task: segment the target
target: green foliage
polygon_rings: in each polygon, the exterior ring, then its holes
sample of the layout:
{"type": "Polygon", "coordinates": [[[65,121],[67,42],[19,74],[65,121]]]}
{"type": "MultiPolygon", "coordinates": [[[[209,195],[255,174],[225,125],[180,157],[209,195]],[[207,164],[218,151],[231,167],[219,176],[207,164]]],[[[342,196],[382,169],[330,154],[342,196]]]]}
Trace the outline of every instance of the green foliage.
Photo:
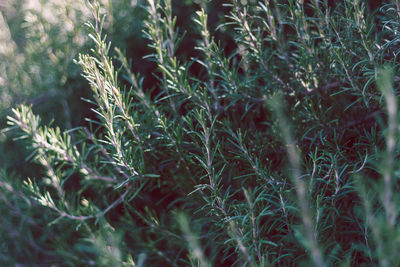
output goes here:
{"type": "MultiPolygon", "coordinates": [[[[399,78],[397,56],[399,49],[397,42],[400,8],[399,1],[384,1],[379,6],[373,1],[231,1],[214,10],[215,4],[199,1],[187,4],[197,8],[190,18],[178,16],[172,0],[148,0],[144,5],[143,33],[150,51],[146,57],[154,66],[152,73],[131,71],[136,68],[121,49],[114,48],[104,32],[105,27],[114,17],[104,15],[122,13],[120,23],[124,24],[123,1],[103,7],[96,2],[88,7],[94,20],[86,24],[93,47],[90,53],[80,53],[75,62],[91,89],[92,96],[85,99],[92,112],[86,123],[65,131],[65,125],[43,124],[29,105],[19,105],[8,118],[7,132],[15,134],[31,152],[28,160],[40,167],[40,175],[34,172],[20,184],[3,170],[0,182],[0,196],[6,216],[1,220],[0,233],[8,238],[1,242],[0,260],[6,263],[30,262],[72,265],[129,266],[310,266],[397,266],[400,262],[398,181],[399,124],[397,95],[399,78]],[[224,22],[212,28],[215,23],[216,10],[227,10],[224,22]],[[179,25],[188,31],[187,35],[196,38],[196,46],[185,46],[185,33],[179,25]],[[21,242],[19,247],[7,232],[13,232],[21,242]],[[18,256],[31,247],[35,253],[18,256]],[[15,226],[14,221],[21,224],[20,230],[15,226]],[[49,238],[60,233],[58,238],[49,238]]],[[[49,73],[49,78],[65,83],[62,77],[49,73]]],[[[122,36],[124,31],[114,28],[122,36]]]]}

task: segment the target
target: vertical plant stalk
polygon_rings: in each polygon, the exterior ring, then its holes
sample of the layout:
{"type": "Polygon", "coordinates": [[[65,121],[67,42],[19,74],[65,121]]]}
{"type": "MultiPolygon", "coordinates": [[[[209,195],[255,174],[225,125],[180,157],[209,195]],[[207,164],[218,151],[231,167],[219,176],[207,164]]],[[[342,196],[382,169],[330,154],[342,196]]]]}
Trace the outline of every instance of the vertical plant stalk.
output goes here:
{"type": "MultiPolygon", "coordinates": [[[[159,0],[148,0],[149,6],[147,10],[149,14],[148,24],[146,25],[148,38],[153,42],[152,46],[155,50],[156,54],[154,56],[158,63],[159,67],[166,65],[165,61],[167,57],[165,54],[165,48],[163,47],[164,43],[163,29],[160,25],[161,18],[159,13],[157,9],[159,8],[160,2],[159,0]]],[[[170,95],[168,84],[167,75],[165,71],[161,67],[162,75],[162,87],[165,88],[165,93],[167,94],[169,103],[175,115],[179,115],[178,114],[177,108],[173,100],[170,95]]],[[[169,45],[169,54],[174,52],[169,45]]],[[[172,4],[168,0],[166,4],[172,4]]]]}
{"type": "Polygon", "coordinates": [[[300,156],[297,150],[296,145],[291,135],[291,128],[289,123],[287,120],[282,107],[283,103],[281,96],[275,96],[268,104],[271,106],[278,119],[279,128],[282,134],[283,140],[286,144],[287,148],[287,155],[292,171],[291,175],[295,185],[296,193],[300,208],[302,221],[305,228],[305,232],[312,259],[317,267],[324,267],[325,265],[322,252],[319,247],[313,225],[311,211],[309,205],[309,200],[307,194],[306,185],[301,176],[300,156]]]}
{"type": "Polygon", "coordinates": [[[191,251],[191,253],[198,262],[199,263],[199,267],[210,267],[211,265],[207,260],[207,259],[198,241],[198,239],[193,232],[189,224],[189,220],[186,215],[182,214],[184,213],[178,213],[177,218],[178,222],[185,236],[185,238],[191,251]]]}
{"type": "Polygon", "coordinates": [[[213,98],[214,106],[213,104],[214,110],[217,110],[219,106],[218,97],[216,92],[215,83],[215,71],[216,67],[214,63],[213,58],[215,55],[213,48],[215,45],[213,38],[212,38],[207,26],[208,16],[203,9],[200,11],[195,12],[199,18],[194,20],[198,25],[201,31],[202,41],[198,49],[202,51],[205,55],[205,59],[204,63],[209,76],[208,83],[211,94],[213,98]]]}
{"type": "Polygon", "coordinates": [[[127,124],[127,126],[136,140],[140,147],[142,142],[138,134],[134,128],[135,124],[132,117],[128,114],[126,106],[122,99],[122,97],[119,87],[118,89],[117,79],[111,59],[109,59],[107,54],[109,49],[106,44],[102,39],[102,31],[101,27],[99,6],[94,6],[95,28],[95,36],[91,38],[94,40],[97,45],[97,48],[100,55],[100,59],[102,63],[101,66],[104,72],[104,78],[108,78],[105,82],[105,86],[111,86],[111,96],[122,115],[127,124]],[[109,84],[106,83],[109,82],[109,84]]]}
{"type": "Polygon", "coordinates": [[[250,49],[255,55],[257,59],[267,73],[287,91],[291,91],[289,87],[277,74],[270,70],[263,56],[262,45],[260,41],[256,37],[253,33],[249,25],[249,21],[247,19],[247,11],[245,8],[241,8],[240,4],[238,0],[233,0],[233,2],[235,9],[237,20],[236,22],[241,29],[243,33],[249,40],[250,49]]]}
{"type": "Polygon", "coordinates": [[[397,104],[396,97],[393,92],[392,77],[392,71],[387,67],[383,69],[378,74],[377,84],[379,88],[384,96],[386,104],[388,119],[388,126],[386,138],[386,147],[385,168],[383,169],[384,187],[383,204],[385,209],[386,215],[387,220],[391,227],[395,227],[396,215],[396,209],[393,204],[393,196],[392,187],[393,185],[392,176],[394,160],[394,153],[396,145],[397,123],[397,104]]]}
{"type": "Polygon", "coordinates": [[[94,52],[97,58],[87,55],[80,54],[78,63],[80,64],[84,72],[84,76],[90,84],[92,89],[95,94],[95,98],[100,110],[95,112],[105,121],[106,134],[108,141],[115,150],[116,154],[114,156],[116,161],[128,171],[131,177],[144,177],[132,167],[122,146],[123,137],[120,131],[115,131],[114,125],[118,118],[122,118],[128,128],[132,134],[138,145],[141,158],[143,161],[143,152],[142,141],[135,128],[137,127],[133,119],[130,115],[117,81],[118,77],[118,73],[114,69],[113,63],[108,54],[111,44],[105,41],[106,37],[102,37],[102,27],[104,19],[100,14],[100,6],[97,2],[91,6],[96,25],[89,23],[86,24],[91,32],[88,36],[95,42],[96,48],[94,52]],[[120,112],[120,117],[116,112],[120,112]]]}
{"type": "Polygon", "coordinates": [[[263,261],[263,259],[260,251],[258,246],[259,242],[258,240],[259,238],[259,231],[257,222],[256,217],[254,211],[254,204],[248,191],[249,190],[243,189],[245,197],[247,201],[249,206],[251,219],[252,229],[252,239],[254,246],[254,248],[258,258],[258,260],[261,264],[263,261]]]}
{"type": "Polygon", "coordinates": [[[357,187],[358,191],[363,201],[363,205],[366,217],[365,219],[366,225],[364,232],[364,238],[367,245],[369,247],[367,226],[369,225],[374,239],[376,243],[376,249],[379,261],[379,266],[388,267],[389,265],[388,257],[385,254],[385,243],[383,239],[382,227],[376,215],[372,206],[374,201],[370,196],[369,192],[367,192],[367,189],[363,182],[361,177],[357,175],[355,176],[355,180],[357,187]]]}
{"type": "MultiPolygon", "coordinates": [[[[257,266],[253,258],[248,249],[243,242],[244,234],[242,230],[237,224],[234,218],[230,215],[226,209],[225,200],[224,202],[219,191],[218,184],[217,180],[221,174],[221,173],[216,174],[215,171],[213,160],[216,150],[212,151],[211,144],[214,125],[215,119],[211,122],[211,126],[209,127],[206,125],[207,123],[204,117],[205,115],[202,109],[197,114],[197,119],[202,129],[201,138],[202,136],[202,142],[204,146],[205,158],[204,160],[199,157],[196,157],[206,171],[209,182],[209,187],[211,191],[212,195],[211,199],[215,204],[219,214],[224,220],[229,223],[230,234],[236,242],[238,248],[241,253],[243,258],[251,267],[255,267],[257,266]]],[[[208,118],[212,116],[211,114],[208,114],[208,118]]],[[[216,146],[218,147],[218,143],[216,146]]]]}
{"type": "Polygon", "coordinates": [[[399,18],[400,18],[400,0],[395,0],[396,7],[396,11],[399,18]]]}

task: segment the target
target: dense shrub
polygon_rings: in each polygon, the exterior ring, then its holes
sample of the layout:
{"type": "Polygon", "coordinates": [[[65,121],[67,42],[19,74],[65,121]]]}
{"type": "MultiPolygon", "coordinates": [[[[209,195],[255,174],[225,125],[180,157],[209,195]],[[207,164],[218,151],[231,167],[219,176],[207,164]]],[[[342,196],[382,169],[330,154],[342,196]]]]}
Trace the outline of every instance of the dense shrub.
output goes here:
{"type": "MultiPolygon", "coordinates": [[[[80,120],[76,127],[43,123],[27,104],[18,106],[8,118],[8,134],[15,134],[31,152],[29,159],[42,169],[24,178],[23,185],[4,172],[0,181],[2,208],[7,215],[0,227],[1,233],[7,237],[2,242],[1,260],[8,264],[17,262],[66,265],[223,266],[322,266],[339,265],[362,266],[397,266],[400,262],[398,216],[398,136],[397,95],[399,75],[397,64],[400,5],[398,1],[384,1],[379,5],[374,1],[243,1],[233,0],[221,6],[200,1],[189,6],[196,12],[175,17],[174,4],[169,0],[148,0],[144,5],[144,35],[149,53],[146,58],[151,62],[140,75],[123,50],[112,46],[103,31],[108,18],[98,3],[89,6],[94,19],[86,25],[93,45],[91,52],[80,54],[75,60],[91,89],[92,96],[86,98],[86,122],[80,120]],[[37,253],[26,258],[20,255],[30,247],[37,253]],[[12,232],[21,240],[19,247],[14,241],[12,232]],[[176,24],[188,30],[187,36],[176,24]]],[[[49,73],[49,79],[63,79],[49,73]]]]}

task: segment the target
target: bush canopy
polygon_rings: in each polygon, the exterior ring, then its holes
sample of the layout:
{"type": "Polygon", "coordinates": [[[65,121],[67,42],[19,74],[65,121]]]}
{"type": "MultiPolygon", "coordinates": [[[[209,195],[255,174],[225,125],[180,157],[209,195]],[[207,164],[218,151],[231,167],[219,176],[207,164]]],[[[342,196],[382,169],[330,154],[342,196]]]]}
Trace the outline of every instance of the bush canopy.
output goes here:
{"type": "Polygon", "coordinates": [[[1,32],[0,121],[9,125],[1,133],[0,211],[0,263],[7,265],[27,264],[67,266],[396,266],[400,264],[399,191],[399,122],[397,97],[400,77],[397,58],[399,52],[400,4],[399,0],[387,1],[268,0],[184,1],[158,0],[134,1],[41,1],[41,9],[26,8],[18,13],[16,5],[27,2],[20,0],[6,9],[17,12],[15,16],[0,16],[0,23],[5,30],[1,32]]]}

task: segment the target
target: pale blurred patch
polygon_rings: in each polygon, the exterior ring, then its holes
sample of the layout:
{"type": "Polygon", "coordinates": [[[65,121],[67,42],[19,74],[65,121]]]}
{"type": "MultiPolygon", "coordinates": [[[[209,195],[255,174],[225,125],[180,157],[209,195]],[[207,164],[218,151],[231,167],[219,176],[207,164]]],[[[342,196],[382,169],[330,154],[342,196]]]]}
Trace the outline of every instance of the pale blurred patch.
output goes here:
{"type": "Polygon", "coordinates": [[[0,113],[12,105],[23,101],[49,90],[60,89],[67,80],[67,67],[77,55],[87,39],[87,33],[83,25],[91,18],[91,14],[84,0],[0,0],[0,113]],[[8,25],[7,21],[21,21],[22,25],[8,25]],[[16,36],[19,42],[13,41],[16,36]]]}

